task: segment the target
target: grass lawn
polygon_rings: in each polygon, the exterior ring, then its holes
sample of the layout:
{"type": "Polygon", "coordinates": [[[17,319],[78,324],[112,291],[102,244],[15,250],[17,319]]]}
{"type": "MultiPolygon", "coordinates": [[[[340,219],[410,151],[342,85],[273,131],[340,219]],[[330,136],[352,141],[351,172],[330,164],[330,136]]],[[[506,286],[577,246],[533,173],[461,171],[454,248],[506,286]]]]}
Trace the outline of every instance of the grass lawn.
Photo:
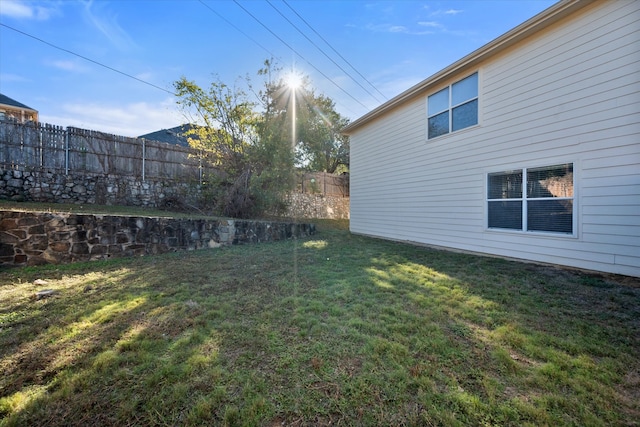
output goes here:
{"type": "Polygon", "coordinates": [[[100,205],[59,203],[17,202],[0,199],[0,210],[15,211],[38,212],[50,212],[76,214],[97,214],[112,215],[135,216],[150,216],[180,218],[199,218],[210,219],[211,217],[198,212],[179,212],[163,210],[156,208],[130,206],[112,205],[100,205]]]}
{"type": "Polygon", "coordinates": [[[67,265],[6,269],[0,273],[0,426],[127,425],[367,426],[568,425],[583,426],[640,425],[640,288],[637,279],[594,275],[498,259],[446,252],[351,235],[345,222],[321,222],[316,236],[300,240],[67,265]],[[57,291],[51,297],[37,299],[34,295],[45,288],[57,291]]]}

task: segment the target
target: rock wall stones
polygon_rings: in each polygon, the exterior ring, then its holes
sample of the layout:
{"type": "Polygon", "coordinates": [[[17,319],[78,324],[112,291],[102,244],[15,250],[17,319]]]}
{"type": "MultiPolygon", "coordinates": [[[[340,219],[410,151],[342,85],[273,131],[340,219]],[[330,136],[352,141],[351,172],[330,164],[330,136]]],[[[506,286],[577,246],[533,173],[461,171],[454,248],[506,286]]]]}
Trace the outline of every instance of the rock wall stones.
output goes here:
{"type": "Polygon", "coordinates": [[[275,241],[315,234],[315,226],[311,224],[235,220],[178,219],[154,217],[132,217],[101,215],[0,211],[0,265],[33,265],[107,259],[112,257],[137,256],[206,248],[213,248],[225,245],[275,241]]]}
{"type": "Polygon", "coordinates": [[[45,170],[22,170],[0,169],[0,199],[17,201],[67,203],[77,204],[120,205],[128,206],[163,207],[177,200],[182,200],[187,203],[195,203],[194,185],[169,180],[165,181],[148,180],[143,181],[136,177],[82,173],[72,173],[66,174],[45,170]]]}
{"type": "Polygon", "coordinates": [[[349,219],[350,207],[350,201],[349,197],[330,196],[319,194],[313,194],[293,193],[288,196],[288,202],[289,206],[286,215],[287,217],[304,218],[331,219],[349,219]]]}
{"type": "MultiPolygon", "coordinates": [[[[112,175],[103,175],[71,172],[67,175],[45,170],[23,171],[0,168],[0,199],[31,202],[135,206],[161,208],[185,205],[198,206],[197,186],[191,184],[172,181],[158,181],[148,180],[142,181],[135,177],[127,177],[112,175]]],[[[349,219],[349,198],[317,194],[292,193],[288,198],[289,208],[284,216],[299,218],[349,219]]]]}

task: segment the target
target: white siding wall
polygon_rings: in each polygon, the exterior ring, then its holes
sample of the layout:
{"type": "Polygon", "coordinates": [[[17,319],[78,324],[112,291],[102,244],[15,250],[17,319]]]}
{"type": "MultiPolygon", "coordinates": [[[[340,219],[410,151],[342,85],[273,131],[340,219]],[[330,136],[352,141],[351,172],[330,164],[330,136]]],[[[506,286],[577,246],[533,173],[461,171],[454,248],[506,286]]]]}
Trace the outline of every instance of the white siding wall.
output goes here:
{"type": "Polygon", "coordinates": [[[351,137],[351,230],[356,233],[617,273],[640,276],[640,2],[634,1],[599,2],[480,66],[480,126],[430,141],[426,140],[426,96],[411,101],[356,131],[351,137]],[[575,201],[577,233],[574,237],[490,230],[486,229],[486,174],[516,168],[545,166],[573,161],[576,176],[575,201]]]}

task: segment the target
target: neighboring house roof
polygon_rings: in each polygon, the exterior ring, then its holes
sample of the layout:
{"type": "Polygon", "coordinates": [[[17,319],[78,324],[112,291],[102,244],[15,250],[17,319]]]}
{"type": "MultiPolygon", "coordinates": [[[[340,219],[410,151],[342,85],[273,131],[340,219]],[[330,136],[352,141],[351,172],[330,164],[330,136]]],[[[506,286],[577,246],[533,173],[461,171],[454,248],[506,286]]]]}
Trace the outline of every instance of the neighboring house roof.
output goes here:
{"type": "Polygon", "coordinates": [[[3,94],[0,94],[0,117],[5,118],[9,117],[23,122],[32,120],[33,121],[38,121],[38,111],[27,106],[3,94]]]}
{"type": "Polygon", "coordinates": [[[345,134],[349,134],[358,128],[376,119],[397,106],[413,98],[424,94],[453,75],[475,67],[481,62],[492,56],[496,55],[535,33],[539,32],[572,13],[592,3],[597,0],[562,0],[509,31],[423,81],[417,84],[349,124],[341,131],[345,134]]]}
{"type": "Polygon", "coordinates": [[[20,109],[29,110],[35,112],[37,112],[37,110],[31,108],[5,95],[0,93],[0,105],[3,105],[13,107],[20,109]]]}
{"type": "Polygon", "coordinates": [[[164,129],[143,135],[142,135],[137,138],[144,138],[144,139],[180,145],[186,147],[190,147],[185,133],[190,130],[195,126],[190,124],[185,124],[172,128],[168,129],[164,129]]]}

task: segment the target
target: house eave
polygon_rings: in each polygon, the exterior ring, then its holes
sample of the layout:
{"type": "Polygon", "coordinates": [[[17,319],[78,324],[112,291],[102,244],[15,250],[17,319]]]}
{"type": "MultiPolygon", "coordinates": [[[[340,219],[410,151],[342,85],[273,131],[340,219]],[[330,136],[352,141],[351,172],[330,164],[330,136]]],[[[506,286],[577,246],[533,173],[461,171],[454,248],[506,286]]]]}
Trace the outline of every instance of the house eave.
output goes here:
{"type": "Polygon", "coordinates": [[[0,109],[3,109],[15,111],[21,111],[33,113],[37,114],[39,112],[36,110],[31,108],[25,107],[18,107],[13,105],[5,104],[0,104],[0,109]]]}
{"type": "Polygon", "coordinates": [[[400,105],[414,98],[422,95],[453,75],[472,69],[489,57],[496,55],[536,33],[550,26],[569,15],[598,0],[562,0],[509,31],[431,76],[357,119],[342,129],[342,133],[348,135],[360,127],[374,120],[400,105]]]}

